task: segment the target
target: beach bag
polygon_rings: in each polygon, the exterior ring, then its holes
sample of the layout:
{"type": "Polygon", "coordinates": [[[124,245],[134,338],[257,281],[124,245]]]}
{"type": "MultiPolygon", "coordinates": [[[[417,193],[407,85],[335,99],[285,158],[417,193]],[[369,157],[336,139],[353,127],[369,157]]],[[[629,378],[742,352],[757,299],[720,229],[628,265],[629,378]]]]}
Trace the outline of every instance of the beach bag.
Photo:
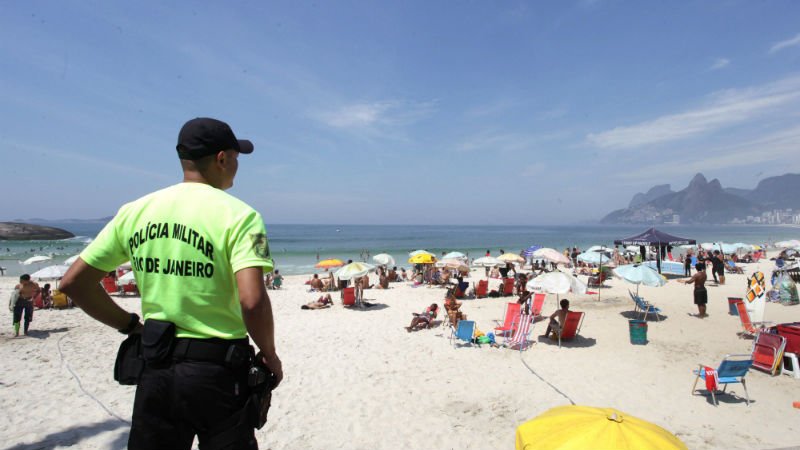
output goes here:
{"type": "Polygon", "coordinates": [[[795,283],[790,277],[785,275],[781,275],[778,280],[779,299],[782,304],[795,304],[800,303],[798,296],[797,288],[795,283]]]}

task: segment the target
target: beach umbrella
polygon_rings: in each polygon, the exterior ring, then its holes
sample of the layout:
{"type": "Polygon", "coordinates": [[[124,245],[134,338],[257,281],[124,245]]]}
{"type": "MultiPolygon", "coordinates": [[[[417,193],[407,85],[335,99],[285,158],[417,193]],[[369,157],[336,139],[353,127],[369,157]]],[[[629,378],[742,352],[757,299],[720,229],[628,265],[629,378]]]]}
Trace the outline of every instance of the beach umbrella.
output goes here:
{"type": "Polygon", "coordinates": [[[407,261],[412,264],[432,264],[436,262],[436,257],[429,253],[420,253],[413,256],[407,261]]]}
{"type": "Polygon", "coordinates": [[[707,242],[705,243],[701,243],[700,246],[703,250],[713,250],[715,249],[715,245],[716,244],[707,242]]]}
{"type": "Polygon", "coordinates": [[[333,274],[340,280],[349,280],[353,278],[361,277],[375,270],[375,266],[366,263],[360,262],[353,262],[342,267],[333,274]]]}
{"type": "Polygon", "coordinates": [[[600,265],[607,265],[612,259],[602,252],[588,252],[588,251],[578,255],[577,258],[578,260],[589,264],[600,265]]]}
{"type": "Polygon", "coordinates": [[[41,269],[29,275],[33,278],[41,280],[57,280],[62,278],[70,267],[67,265],[52,265],[41,269]]]}
{"type": "Polygon", "coordinates": [[[663,286],[666,282],[666,279],[655,270],[648,266],[640,264],[618,266],[613,270],[615,274],[630,283],[637,285],[637,296],[640,283],[646,286],[657,287],[663,286]]]}
{"type": "Polygon", "coordinates": [[[554,249],[550,248],[542,248],[533,252],[532,257],[536,259],[544,259],[551,262],[558,264],[560,263],[567,264],[571,261],[566,256],[554,249]]]}
{"type": "Polygon", "coordinates": [[[478,267],[492,267],[505,266],[506,263],[494,257],[489,256],[486,256],[475,259],[471,265],[478,267]]]}
{"type": "Polygon", "coordinates": [[[533,255],[535,251],[541,249],[542,247],[538,245],[532,245],[525,250],[523,251],[523,255],[525,258],[529,258],[533,255]]]}
{"type": "Polygon", "coordinates": [[[326,268],[324,269],[331,268],[340,267],[346,264],[342,261],[338,259],[326,259],[316,263],[314,267],[317,268],[326,268]]]}
{"type": "Polygon", "coordinates": [[[446,258],[436,262],[435,265],[437,267],[446,267],[451,269],[455,269],[461,272],[468,272],[469,268],[463,260],[454,258],[446,258]]]}
{"type": "Polygon", "coordinates": [[[714,250],[720,250],[724,254],[729,254],[736,253],[740,248],[739,244],[731,244],[720,242],[715,244],[714,250]]]}
{"type": "Polygon", "coordinates": [[[527,283],[526,287],[529,291],[550,293],[555,294],[564,294],[570,292],[578,294],[585,294],[587,290],[587,285],[572,275],[561,271],[552,271],[554,272],[545,273],[534,278],[527,283]]]}
{"type": "Polygon", "coordinates": [[[35,255],[21,262],[21,264],[26,265],[48,261],[52,259],[50,256],[35,255]]]}
{"type": "Polygon", "coordinates": [[[612,408],[606,408],[572,405],[552,408],[533,419],[520,425],[516,431],[516,450],[537,449],[544,450],[563,449],[586,449],[590,448],[605,449],[669,450],[674,449],[687,449],[686,445],[670,432],[659,426],[612,408]]]}
{"type": "Polygon", "coordinates": [[[66,259],[64,262],[65,265],[70,265],[77,261],[80,255],[75,255],[66,259]]]}
{"type": "Polygon", "coordinates": [[[395,262],[394,258],[390,255],[386,253],[382,253],[372,257],[373,261],[379,265],[386,266],[394,266],[395,262]]]}
{"type": "Polygon", "coordinates": [[[412,252],[411,253],[410,251],[409,256],[412,257],[422,254],[427,254],[431,256],[435,256],[433,253],[429,252],[426,250],[417,250],[412,252]]]}
{"type": "Polygon", "coordinates": [[[775,246],[779,248],[792,248],[800,246],[800,241],[793,239],[792,240],[780,241],[775,243],[775,246]]]}
{"type": "Polygon", "coordinates": [[[442,259],[465,259],[467,258],[465,254],[456,251],[452,251],[443,256],[442,259]]]}
{"type": "Polygon", "coordinates": [[[596,252],[605,253],[611,254],[614,250],[613,248],[609,248],[605,246],[600,245],[596,245],[587,249],[584,253],[596,252]]]}
{"type": "Polygon", "coordinates": [[[525,259],[517,254],[511,253],[505,253],[497,257],[497,259],[505,262],[520,263],[524,263],[525,259]]]}

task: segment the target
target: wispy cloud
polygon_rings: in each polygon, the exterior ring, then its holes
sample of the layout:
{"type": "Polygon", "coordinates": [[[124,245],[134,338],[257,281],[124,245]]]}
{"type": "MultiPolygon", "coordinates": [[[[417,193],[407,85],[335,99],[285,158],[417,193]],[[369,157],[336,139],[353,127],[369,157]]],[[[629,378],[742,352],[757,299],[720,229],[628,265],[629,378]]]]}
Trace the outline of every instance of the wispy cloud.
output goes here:
{"type": "Polygon", "coordinates": [[[723,145],[711,148],[704,148],[699,151],[686,151],[686,156],[655,164],[640,167],[635,170],[625,171],[619,174],[622,179],[645,181],[653,178],[653,174],[657,173],[660,178],[703,172],[711,172],[738,167],[752,166],[755,157],[761,166],[773,162],[780,163],[782,170],[789,171],[800,170],[800,162],[796,158],[798,146],[800,146],[800,126],[795,126],[778,131],[774,133],[735,144],[723,145]]]}
{"type": "Polygon", "coordinates": [[[311,115],[332,128],[365,128],[382,125],[394,126],[399,125],[406,125],[417,121],[434,111],[436,102],[386,101],[367,103],[356,103],[344,105],[332,110],[315,113],[311,115]]]}
{"type": "Polygon", "coordinates": [[[634,125],[617,127],[603,132],[588,134],[587,141],[591,144],[602,148],[617,149],[633,148],[685,139],[701,135],[752,119],[794,103],[800,98],[800,77],[796,76],[752,88],[726,90],[711,95],[705,105],[698,108],[675,114],[666,115],[653,120],[634,125]]]}
{"type": "Polygon", "coordinates": [[[719,70],[729,66],[730,64],[730,60],[726,58],[717,58],[709,68],[708,70],[711,71],[719,70]]]}
{"type": "Polygon", "coordinates": [[[800,46],[800,34],[798,34],[792,38],[782,41],[776,43],[771,46],[767,54],[773,54],[783,49],[791,47],[800,46]]]}
{"type": "Polygon", "coordinates": [[[568,137],[565,132],[556,132],[544,134],[527,134],[511,132],[504,132],[488,131],[470,137],[463,141],[454,148],[458,152],[488,151],[506,153],[532,149],[545,143],[568,137]]]}

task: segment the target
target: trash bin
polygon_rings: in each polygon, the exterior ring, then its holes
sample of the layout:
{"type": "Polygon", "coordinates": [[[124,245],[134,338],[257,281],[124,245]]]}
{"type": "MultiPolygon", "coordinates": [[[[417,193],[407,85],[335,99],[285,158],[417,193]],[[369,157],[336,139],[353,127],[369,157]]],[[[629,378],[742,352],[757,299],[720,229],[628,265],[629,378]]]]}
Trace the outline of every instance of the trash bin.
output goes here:
{"type": "Polygon", "coordinates": [[[629,328],[630,338],[631,344],[636,345],[647,345],[647,322],[642,320],[629,320],[629,328]]]}
{"type": "Polygon", "coordinates": [[[741,298],[732,297],[728,297],[729,309],[729,314],[731,315],[738,316],[738,310],[736,304],[739,303],[743,303],[743,299],[741,298]]]}

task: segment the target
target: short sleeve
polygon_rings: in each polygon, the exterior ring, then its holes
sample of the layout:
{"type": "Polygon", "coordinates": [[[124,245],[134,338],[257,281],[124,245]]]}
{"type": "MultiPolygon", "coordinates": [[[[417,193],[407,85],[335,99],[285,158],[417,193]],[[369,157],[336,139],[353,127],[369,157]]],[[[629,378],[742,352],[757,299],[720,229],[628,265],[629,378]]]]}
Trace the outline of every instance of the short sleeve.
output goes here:
{"type": "Polygon", "coordinates": [[[121,215],[118,213],[101,231],[97,236],[80,255],[81,259],[91,266],[102,271],[110,272],[129,259],[118,233],[118,218],[121,215]]]}
{"type": "Polygon", "coordinates": [[[253,267],[262,267],[265,272],[272,272],[274,265],[270,252],[265,226],[261,215],[254,211],[251,211],[236,224],[231,235],[231,253],[230,260],[233,272],[234,273],[246,268],[253,267]]]}

